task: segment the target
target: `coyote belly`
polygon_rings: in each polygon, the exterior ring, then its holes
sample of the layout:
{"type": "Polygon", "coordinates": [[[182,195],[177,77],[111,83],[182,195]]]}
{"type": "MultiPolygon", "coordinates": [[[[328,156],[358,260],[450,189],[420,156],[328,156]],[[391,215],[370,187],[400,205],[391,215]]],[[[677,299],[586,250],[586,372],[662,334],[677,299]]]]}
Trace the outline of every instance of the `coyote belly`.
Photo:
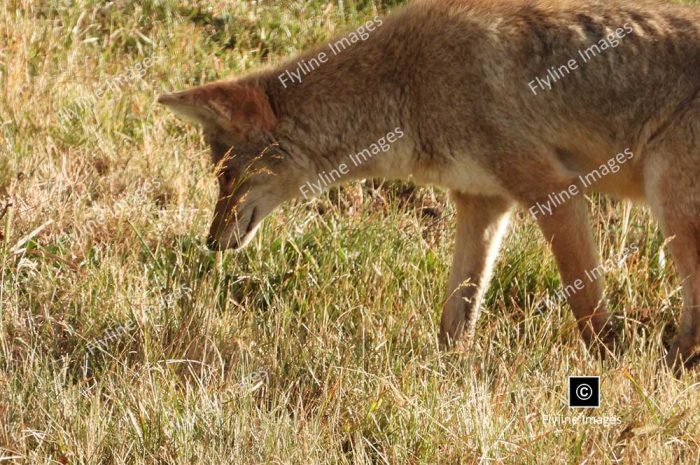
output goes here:
{"type": "Polygon", "coordinates": [[[576,292],[566,294],[584,340],[603,354],[617,346],[616,326],[607,310],[600,275],[578,286],[585,274],[600,267],[583,195],[596,191],[647,202],[661,224],[684,283],[684,304],[678,334],[668,352],[667,363],[677,368],[695,363],[700,342],[700,192],[694,182],[700,175],[700,9],[657,2],[540,1],[523,3],[515,1],[436,0],[418,1],[334,39],[283,64],[233,80],[217,82],[158,98],[177,113],[200,124],[210,147],[221,189],[207,243],[214,249],[238,248],[249,242],[263,218],[281,203],[302,196],[301,188],[326,173],[343,173],[330,179],[335,183],[366,177],[410,178],[449,189],[456,208],[456,244],[441,323],[441,340],[446,344],[472,336],[480,304],[510,211],[519,206],[528,210],[536,219],[554,254],[565,288],[576,285],[576,292]],[[397,127],[402,133],[387,152],[341,170],[349,154],[358,154],[397,127]]]}

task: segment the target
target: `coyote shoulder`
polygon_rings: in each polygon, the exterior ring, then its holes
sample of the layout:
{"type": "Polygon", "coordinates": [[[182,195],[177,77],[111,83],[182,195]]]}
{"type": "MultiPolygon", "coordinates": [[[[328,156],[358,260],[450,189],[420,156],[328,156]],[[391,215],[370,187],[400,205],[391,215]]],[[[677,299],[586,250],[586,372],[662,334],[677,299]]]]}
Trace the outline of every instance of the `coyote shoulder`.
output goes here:
{"type": "MultiPolygon", "coordinates": [[[[407,178],[449,189],[456,208],[456,244],[441,323],[441,340],[447,344],[461,336],[472,337],[478,310],[510,211],[519,205],[535,217],[555,256],[565,288],[579,283],[586,272],[600,266],[586,211],[585,193],[594,191],[647,202],[670,239],[670,249],[683,280],[684,303],[678,333],[669,350],[666,361],[676,368],[695,364],[700,341],[700,117],[700,10],[694,7],[656,2],[435,0],[418,1],[305,52],[286,62],[234,80],[216,82],[158,98],[160,102],[203,126],[221,187],[207,243],[214,249],[239,248],[250,240],[263,218],[284,201],[302,196],[301,187],[333,169],[398,127],[403,135],[385,152],[353,167],[333,182],[370,177],[407,178]]],[[[599,276],[567,295],[585,342],[604,353],[616,345],[616,326],[606,308],[602,280],[599,276]]]]}

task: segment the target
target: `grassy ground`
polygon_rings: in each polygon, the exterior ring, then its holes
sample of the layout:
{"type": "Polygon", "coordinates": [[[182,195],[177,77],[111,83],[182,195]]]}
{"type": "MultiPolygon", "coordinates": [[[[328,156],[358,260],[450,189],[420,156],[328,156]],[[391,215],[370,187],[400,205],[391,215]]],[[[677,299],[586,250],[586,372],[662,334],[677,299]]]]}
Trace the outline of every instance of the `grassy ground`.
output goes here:
{"type": "Polygon", "coordinates": [[[521,213],[508,234],[471,350],[446,353],[437,350],[437,325],[452,244],[452,211],[443,192],[423,189],[413,194],[398,183],[377,190],[363,185],[364,201],[358,201],[359,186],[333,191],[315,202],[291,204],[270,216],[249,248],[240,253],[211,254],[203,244],[215,197],[215,185],[199,133],[153,103],[159,93],[234,74],[277,60],[402,2],[324,0],[252,1],[129,2],[5,0],[0,17],[0,463],[43,464],[298,464],[613,463],[648,464],[697,463],[700,459],[700,400],[696,374],[674,379],[660,365],[681,301],[672,265],[665,260],[662,236],[646,210],[595,198],[591,202],[601,254],[616,263],[605,277],[612,308],[624,323],[629,350],[621,359],[601,363],[585,354],[567,305],[553,298],[560,284],[553,261],[533,222],[521,213]],[[601,375],[603,404],[596,410],[570,410],[566,405],[567,375],[601,375]],[[582,424],[590,415],[619,418],[614,424],[582,424]]]}

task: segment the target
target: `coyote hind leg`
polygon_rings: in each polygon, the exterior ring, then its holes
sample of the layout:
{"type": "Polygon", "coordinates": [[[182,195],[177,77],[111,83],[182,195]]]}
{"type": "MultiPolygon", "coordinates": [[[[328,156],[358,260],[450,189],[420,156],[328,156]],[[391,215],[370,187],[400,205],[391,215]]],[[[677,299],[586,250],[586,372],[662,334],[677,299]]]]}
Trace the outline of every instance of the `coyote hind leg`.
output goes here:
{"type": "Polygon", "coordinates": [[[661,225],[664,234],[670,241],[668,246],[682,281],[683,299],[683,307],[679,321],[677,334],[672,342],[666,358],[667,363],[677,374],[682,367],[690,368],[700,362],[700,188],[697,184],[700,174],[700,159],[683,154],[681,146],[671,156],[669,152],[651,154],[645,166],[647,185],[647,196],[650,204],[661,225]]]}
{"type": "Polygon", "coordinates": [[[567,300],[576,318],[580,332],[586,344],[604,357],[611,351],[620,351],[617,331],[608,312],[604,297],[602,277],[597,274],[593,280],[585,277],[586,271],[590,272],[599,268],[600,263],[588,217],[585,199],[579,196],[571,199],[566,203],[555,208],[550,215],[538,216],[538,223],[546,239],[550,244],[558,266],[564,289],[573,289],[574,291],[567,294],[567,300]]]}

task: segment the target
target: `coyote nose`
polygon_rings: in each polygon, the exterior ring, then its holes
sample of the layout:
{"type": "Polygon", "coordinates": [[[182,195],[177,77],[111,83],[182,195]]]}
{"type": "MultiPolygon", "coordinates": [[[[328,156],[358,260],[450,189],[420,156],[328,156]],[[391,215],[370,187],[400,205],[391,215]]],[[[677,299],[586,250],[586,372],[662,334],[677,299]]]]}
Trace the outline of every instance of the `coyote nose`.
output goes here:
{"type": "Polygon", "coordinates": [[[207,247],[211,250],[214,251],[218,250],[219,246],[219,245],[215,237],[211,235],[210,234],[207,238],[206,243],[207,247]]]}

